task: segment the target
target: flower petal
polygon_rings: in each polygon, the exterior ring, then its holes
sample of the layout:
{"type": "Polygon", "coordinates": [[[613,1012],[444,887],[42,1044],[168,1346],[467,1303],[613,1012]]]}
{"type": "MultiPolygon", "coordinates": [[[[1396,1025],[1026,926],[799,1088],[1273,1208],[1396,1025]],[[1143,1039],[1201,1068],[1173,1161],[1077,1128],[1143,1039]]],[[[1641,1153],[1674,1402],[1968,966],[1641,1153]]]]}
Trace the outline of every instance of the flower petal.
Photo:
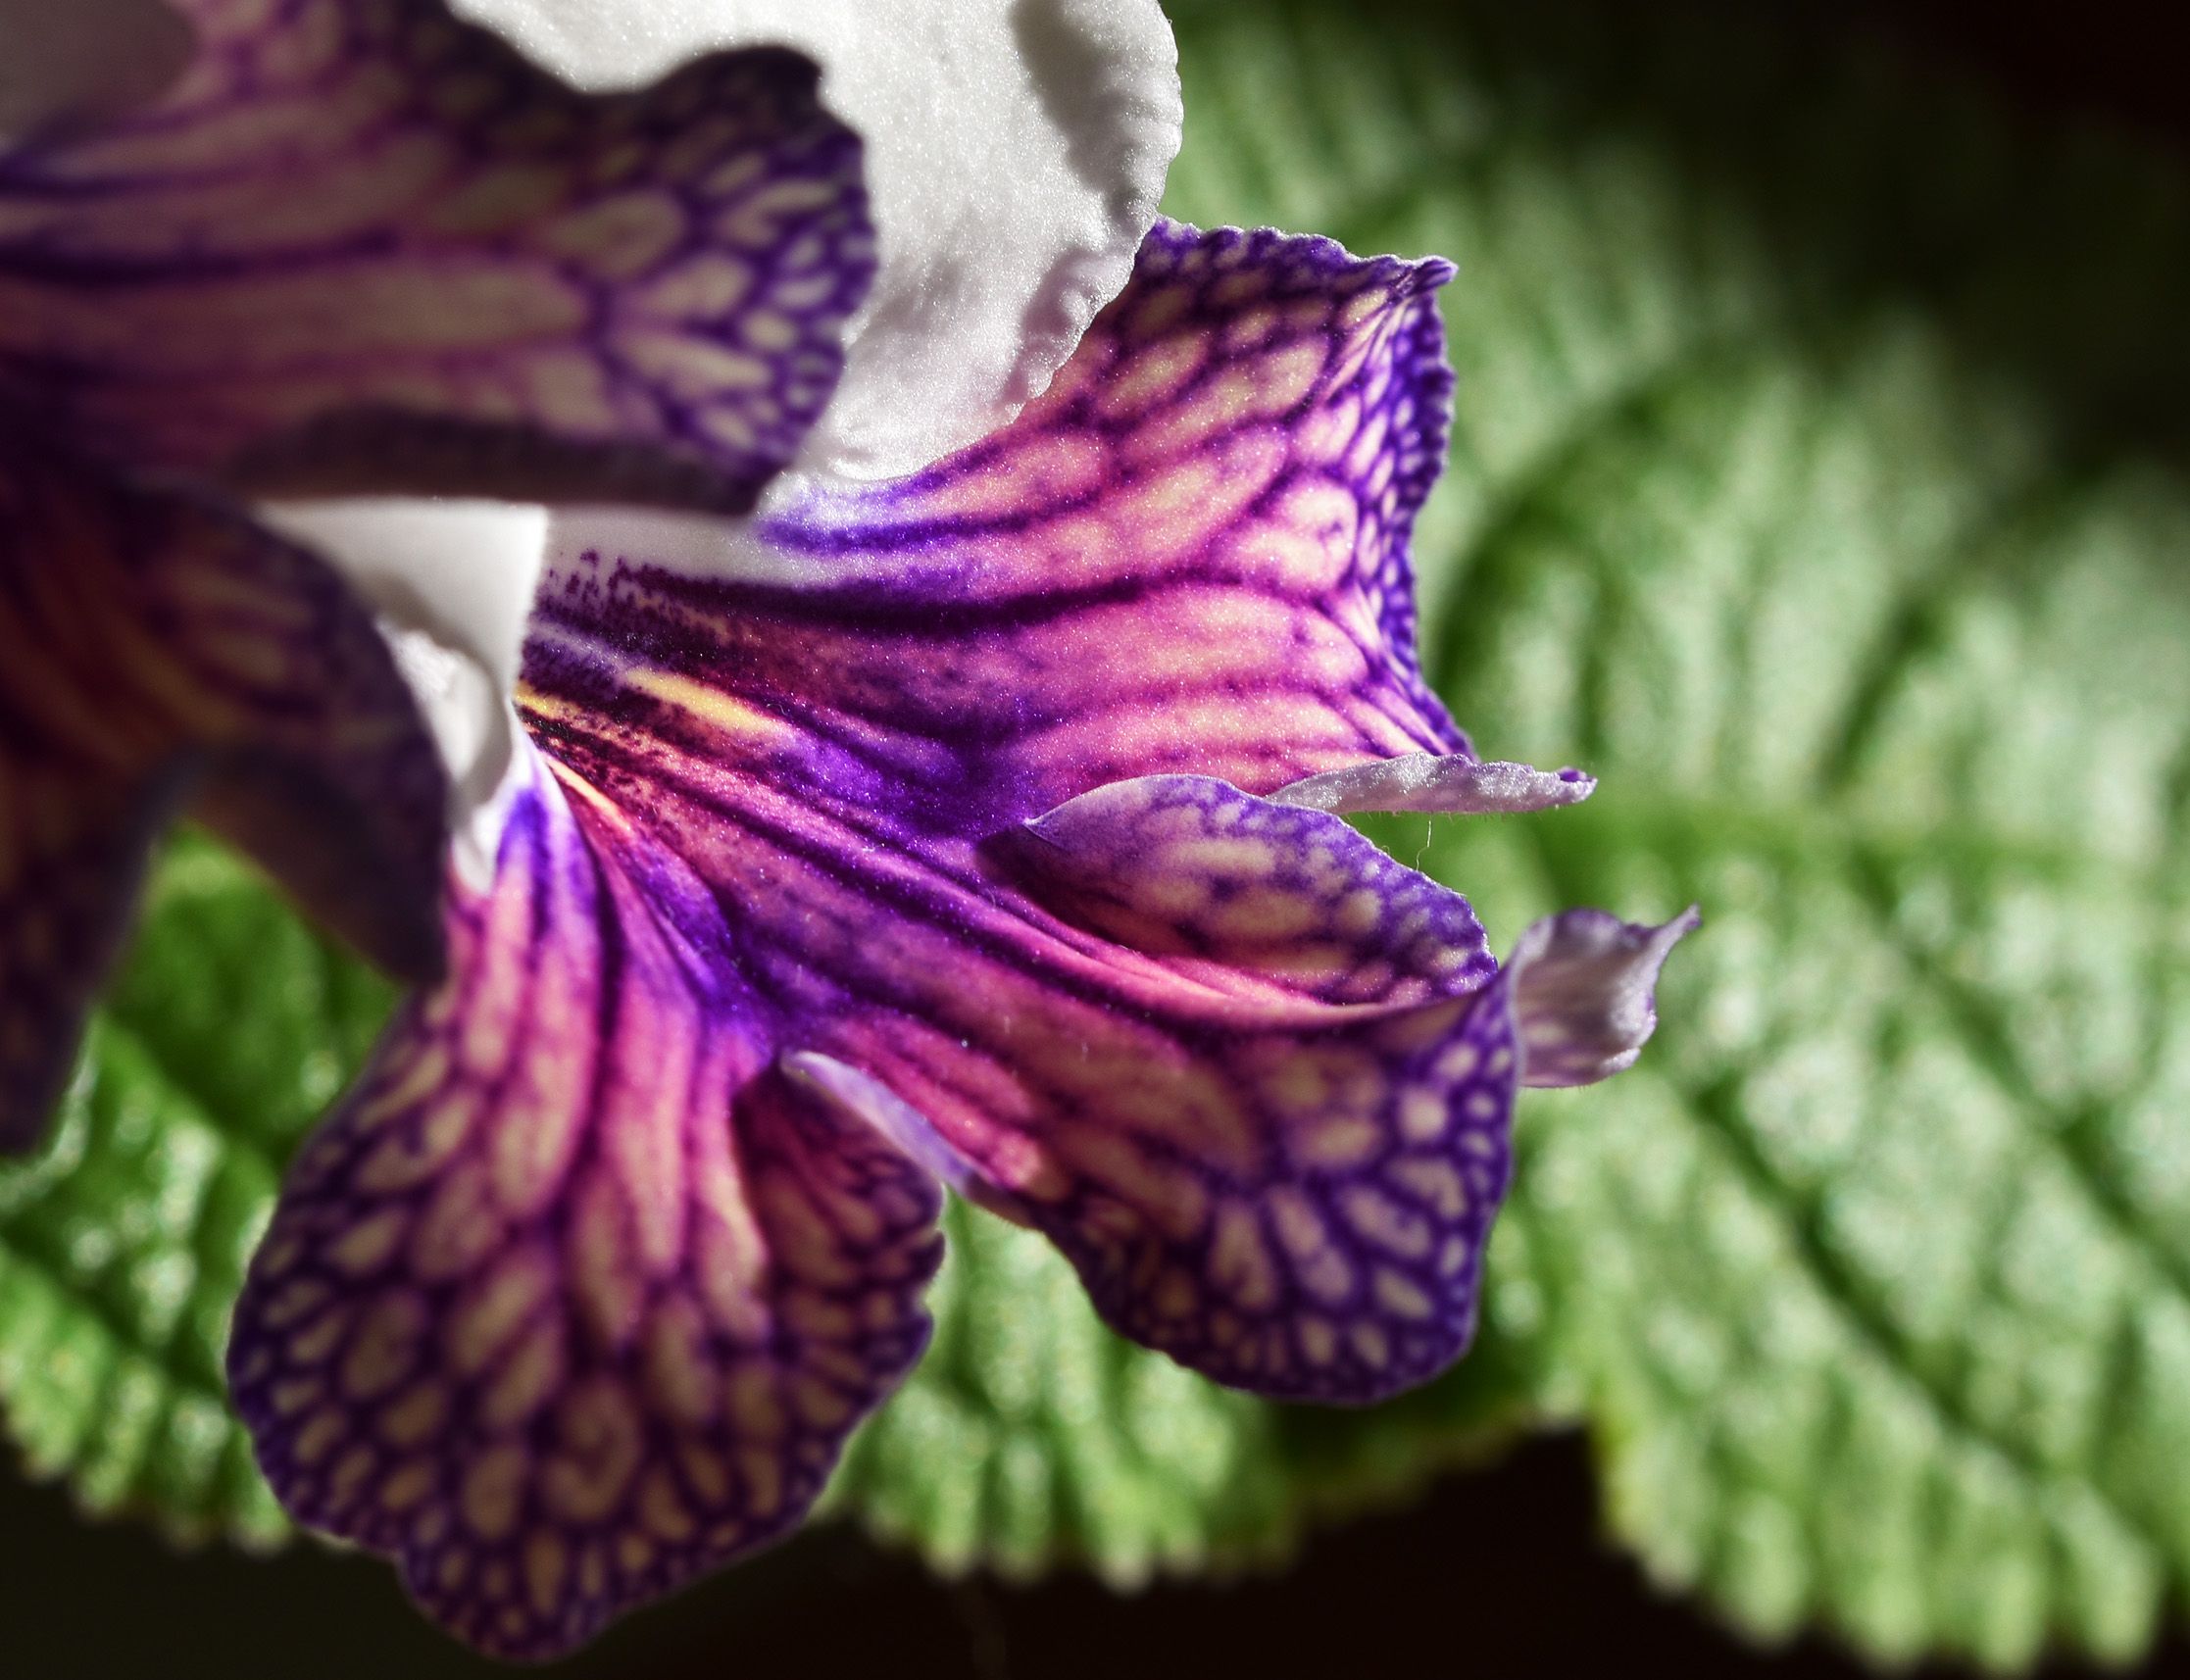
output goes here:
{"type": "Polygon", "coordinates": [[[1219,780],[1155,775],[1094,789],[1025,824],[1009,850],[1019,876],[1050,910],[1136,951],[1176,960],[1169,965],[1220,989],[1242,980],[1274,982],[1282,991],[1335,1003],[1412,1003],[1481,987],[1496,970],[1467,901],[1392,862],[1368,839],[1324,815],[1253,798],[1219,780]]]}
{"type": "Polygon", "coordinates": [[[578,640],[576,681],[592,705],[614,704],[584,672],[611,647],[646,648],[667,669],[724,686],[757,712],[813,725],[903,778],[938,823],[1004,828],[1103,783],[1166,770],[1215,775],[1263,793],[1319,773],[1412,753],[1473,756],[1416,666],[1410,538],[1415,516],[1443,457],[1450,382],[1431,293],[1450,273],[1445,264],[1354,259],[1327,240],[1165,226],[1149,236],[1133,285],[1100,319],[1049,391],[1004,432],[918,476],[887,486],[808,493],[750,527],[578,514],[557,518],[535,656],[553,666],[561,639],[578,640]]]}
{"type": "Polygon", "coordinates": [[[841,367],[840,327],[864,294],[873,263],[855,137],[819,108],[809,62],[773,49],[708,59],[649,92],[591,99],[562,87],[486,31],[451,21],[439,0],[297,0],[277,8],[175,0],[197,36],[191,65],[158,102],[92,128],[44,132],[0,155],[0,404],[33,409],[110,460],[224,473],[256,492],[450,491],[536,500],[648,500],[739,511],[794,453],[841,367]]]}
{"type": "Polygon", "coordinates": [[[1283,1396],[1365,1401],[1422,1379],[1458,1356],[1469,1330],[1482,1237],[1505,1186],[1507,1119],[1518,1071],[1511,1013],[1466,902],[1386,858],[1335,815],[1262,801],[1210,777],[1155,776],[1099,788],[1025,826],[936,832],[953,804],[977,826],[982,803],[954,782],[895,780],[855,731],[836,736],[672,672],[626,668],[621,695],[586,694],[573,654],[542,659],[536,643],[525,705],[547,750],[694,871],[735,931],[740,967],[805,1059],[794,1069],[979,1202],[1049,1233],[1080,1268],[1099,1307],[1116,1326],[1221,1380],[1283,1396]]]}
{"type": "Polygon", "coordinates": [[[537,506],[471,501],[370,498],[269,504],[258,510],[266,523],[323,555],[380,616],[403,671],[439,746],[450,779],[450,822],[456,866],[474,889],[490,882],[518,754],[519,731],[511,700],[526,618],[536,595],[546,546],[547,511],[537,506]]]}
{"type": "Polygon", "coordinates": [[[1442,268],[1352,260],[1326,242],[1166,228],[1056,385],[1001,436],[898,486],[809,495],[739,549],[694,524],[597,522],[604,550],[556,558],[528,644],[520,707],[546,751],[693,870],[735,929],[747,981],[783,1018],[797,1074],[988,1205],[1050,1232],[1074,1260],[1111,1321],[1220,1379],[1282,1395],[1360,1401],[1421,1379],[1457,1356],[1468,1333],[1481,1241],[1504,1186],[1506,1129],[1518,1069],[1510,1001],[1465,901],[1389,861],[1332,815],[1243,793],[1423,751],[1465,760],[1466,744],[1415,670],[1405,539],[1441,447],[1446,384],[1427,295],[1442,268]]]}
{"type": "Polygon", "coordinates": [[[1046,386],[1098,311],[1124,285],[1180,140],[1182,114],[1171,31],[1156,0],[891,0],[885,24],[871,0],[458,0],[458,11],[497,27],[530,56],[580,87],[627,86],[660,74],[704,48],[776,42],[812,54],[825,69],[824,99],[863,135],[879,237],[880,269],[868,304],[850,329],[845,379],[801,461],[805,469],[871,479],[910,471],[995,431],[1046,386]]]}
{"type": "Polygon", "coordinates": [[[443,830],[441,766],[385,644],[336,576],[310,555],[270,537],[222,505],[181,494],[126,489],[25,433],[7,431],[0,456],[0,1149],[33,1141],[67,1074],[89,1004],[118,948],[151,842],[181,802],[251,851],[320,916],[398,974],[426,979],[439,970],[440,945],[435,913],[443,830]]]}
{"type": "Polygon", "coordinates": [[[780,1070],[755,1001],[735,988],[713,909],[671,861],[636,841],[579,788],[566,795],[528,756],[534,775],[514,807],[491,891],[452,889],[450,979],[403,1011],[360,1087],[299,1156],[239,1304],[229,1359],[231,1386],[272,1484],[298,1519],[400,1559],[410,1589],[432,1615],[493,1655],[539,1659],[580,1643],[618,1613],[781,1533],[806,1513],[849,1430],[919,1357],[929,1325],[918,1299],[939,1260],[937,1187],[879,1136],[780,1070]]]}
{"type": "Polygon", "coordinates": [[[172,809],[173,792],[165,779],[133,784],[119,778],[94,778],[72,766],[36,763],[10,742],[0,766],[0,1159],[37,1147],[68,1081],[91,1003],[116,956],[141,885],[151,844],[172,809]]]}
{"type": "Polygon", "coordinates": [[[1571,767],[1549,773],[1521,764],[1477,761],[1463,755],[1410,754],[1308,776],[1270,795],[1275,802],[1330,812],[1421,812],[1445,814],[1524,813],[1579,803],[1595,790],[1595,779],[1571,767]]]}
{"type": "Polygon", "coordinates": [[[1510,960],[1523,1050],[1524,1084],[1558,1088],[1595,1083],[1632,1065],[1657,1025],[1655,991],[1659,973],[1674,945],[1701,923],[1700,910],[1692,906],[1678,917],[1659,926],[1631,924],[1599,910],[1572,910],[1537,922],[1524,931],[1510,960]]]}
{"type": "MultiPolygon", "coordinates": [[[[1014,1034],[1010,1073],[1022,1087],[1011,1105],[966,1103],[965,1056],[929,1046],[898,1079],[918,1079],[937,1131],[985,1171],[986,1191],[1058,1241],[1116,1328],[1219,1379],[1283,1398],[1367,1402],[1422,1380],[1459,1357],[1473,1329],[1482,1247],[1510,1176],[1510,1125],[1518,1070],[1509,995],[1466,900],[1393,862],[1332,815],[1272,805],[1202,777],[1152,777],[1092,791],[1028,826],[1026,882],[1033,901],[1163,964],[1161,982],[1131,970],[1112,976],[1112,1018],[1049,1036],[1022,1024],[1014,1034]],[[1197,994],[1205,989],[1251,1006],[1225,1009],[1197,994]]],[[[981,999],[990,1010],[1024,1022],[1062,1013],[1023,978],[981,999]]],[[[906,1054],[883,1028],[870,1057],[906,1054]]]]}

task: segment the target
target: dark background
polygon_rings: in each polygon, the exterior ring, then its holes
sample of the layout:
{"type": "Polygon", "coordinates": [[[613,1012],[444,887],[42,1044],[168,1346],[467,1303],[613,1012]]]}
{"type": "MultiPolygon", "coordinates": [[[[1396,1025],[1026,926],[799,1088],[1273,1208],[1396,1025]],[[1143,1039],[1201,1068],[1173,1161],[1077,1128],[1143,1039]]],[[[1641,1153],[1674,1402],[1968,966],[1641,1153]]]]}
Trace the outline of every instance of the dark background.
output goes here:
{"type": "MultiPolygon", "coordinates": [[[[724,1680],[733,1675],[911,1680],[1185,1680],[1207,1676],[1525,1680],[1617,1672],[1764,1680],[1866,1680],[1870,1671],[1818,1638],[1770,1655],[1752,1651],[1690,1606],[1657,1598],[1631,1562],[1598,1539],[1593,1477],[1582,1443],[1570,1437],[1535,1441],[1493,1469],[1448,1480],[1415,1509],[1324,1532],[1287,1573],[1225,1584],[1170,1584],[1123,1598],[1074,1576],[1026,1589],[980,1578],[941,1583],[914,1559],[884,1552],[842,1525],[823,1525],[623,1622],[575,1660],[545,1671],[560,1680],[724,1680]]],[[[0,1483],[0,1671],[14,1680],[486,1680],[505,1671],[467,1655],[409,1611],[385,1564],[303,1548],[264,1561],[218,1550],[180,1561],[148,1533],[80,1524],[60,1492],[0,1483]]],[[[2190,1644],[2176,1636],[2141,1674],[2190,1677],[2190,1644]]],[[[2091,1672],[2056,1664],[2044,1680],[2091,1672]]]]}
{"type": "MultiPolygon", "coordinates": [[[[1361,1673],[1570,1675],[1616,1666],[1711,1676],[1855,1677],[1866,1671],[1819,1639],[1769,1655],[1749,1650],[1693,1606],[1657,1598],[1633,1564],[1600,1540],[1586,1445],[1563,1437],[1530,1444],[1497,1468],[1444,1481],[1416,1508],[1322,1534],[1288,1574],[1224,1585],[1167,1585],[1124,1599],[1073,1577],[1027,1589],[982,1579],[947,1584],[839,1526],[821,1527],[624,1626],[558,1675],[644,1680],[785,1671],[819,1677],[885,1671],[934,1677],[1145,1680],[1217,1671],[1277,1676],[1361,1673]]],[[[385,1566],[304,1547],[266,1561],[220,1550],[181,1559],[145,1532],[79,1521],[65,1496],[0,1471],[0,1673],[16,1680],[207,1674],[233,1680],[433,1680],[492,1673],[412,1617],[385,1566]]],[[[2030,0],[1710,0],[1753,18],[1764,12],[1832,55],[1857,36],[1884,42],[1943,86],[1974,77],[2035,123],[2119,128],[2190,160],[2190,28],[2182,9],[2097,0],[2078,6],[2030,0]]],[[[2190,1676],[2190,1641],[2174,1636],[2141,1673],[2190,1676]]]]}

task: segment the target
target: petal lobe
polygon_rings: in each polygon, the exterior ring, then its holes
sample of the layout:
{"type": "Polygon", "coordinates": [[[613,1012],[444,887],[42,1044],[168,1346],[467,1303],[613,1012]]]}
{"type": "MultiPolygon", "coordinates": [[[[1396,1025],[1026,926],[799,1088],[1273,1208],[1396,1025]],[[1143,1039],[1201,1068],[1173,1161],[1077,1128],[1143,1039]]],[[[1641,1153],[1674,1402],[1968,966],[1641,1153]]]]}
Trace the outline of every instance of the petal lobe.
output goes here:
{"type": "Polygon", "coordinates": [[[706,59],[648,91],[593,98],[563,88],[485,30],[452,21],[437,0],[295,0],[276,8],[177,0],[198,37],[191,64],[158,102],[93,126],[42,135],[0,158],[0,405],[39,411],[110,461],[219,474],[258,494],[456,493],[536,501],[648,501],[742,512],[797,450],[841,369],[840,327],[868,289],[873,259],[856,138],[819,108],[812,63],[774,48],[706,59]]]}
{"type": "Polygon", "coordinates": [[[1605,912],[1585,909],[1567,912],[1532,924],[1518,942],[1507,970],[1515,976],[1527,1085],[1561,1087],[1594,1083],[1631,1066],[1657,1026],[1655,992],[1660,970],[1676,943],[1701,923],[1700,910],[1693,906],[1674,919],[1656,927],[1627,923],[1605,912]]]}
{"type": "Polygon", "coordinates": [[[538,1660],[584,1642],[617,1614],[777,1536],[804,1516],[851,1428],[919,1357],[928,1331],[920,1297],[939,1259],[937,1187],[891,1146],[786,1080],[711,941],[704,904],[678,898],[678,871],[588,826],[545,773],[514,812],[491,891],[454,896],[451,979],[399,1015],[366,1079],[297,1160],[239,1304],[229,1359],[231,1387],[272,1484],[298,1519],[397,1558],[415,1598],[451,1630],[495,1656],[538,1660]]]}
{"type": "Polygon", "coordinates": [[[439,853],[446,835],[441,768],[428,733],[377,629],[324,564],[254,527],[231,507],[184,493],[124,488],[30,432],[0,426],[0,1149],[33,1143],[68,1072],[90,1002],[118,951],[153,841],[184,807],[256,856],[313,914],[403,977],[427,979],[439,970],[439,853]]]}

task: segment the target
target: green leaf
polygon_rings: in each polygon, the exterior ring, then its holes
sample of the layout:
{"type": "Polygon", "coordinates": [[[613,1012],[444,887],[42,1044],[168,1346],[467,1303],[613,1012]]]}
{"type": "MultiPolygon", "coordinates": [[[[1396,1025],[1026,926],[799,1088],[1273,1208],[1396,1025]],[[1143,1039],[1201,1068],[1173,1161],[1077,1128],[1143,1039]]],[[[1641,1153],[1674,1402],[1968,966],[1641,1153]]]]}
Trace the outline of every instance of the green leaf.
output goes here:
{"type": "Polygon", "coordinates": [[[1288,1538],[1291,1520],[1269,1408],[1195,1378],[1176,1365],[1109,1335],[1089,1311],[1074,1275],[1042,1240],[961,1205],[948,1213],[948,1258],[931,1299],[939,1322],[931,1349],[903,1392],[857,1437],[832,1491],[879,1532],[917,1545],[935,1565],[955,1572],[981,1562],[1020,1576],[1037,1573],[1068,1555],[1082,1559],[1116,1584],[1138,1583],[1160,1568],[1196,1567],[1226,1552],[1275,1549],[1288,1538]]]}
{"type": "Polygon", "coordinates": [[[305,931],[245,868],[203,841],[181,839],[157,868],[142,928],[118,985],[95,1020],[52,1141],[29,1161],[0,1166],[0,1416],[32,1476],[64,1476],[87,1509],[143,1513],[179,1541],[224,1536],[251,1546],[275,1544],[288,1530],[227,1408],[221,1359],[244,1264],[266,1222],[281,1162],[321,1110],[356,1070],[391,1001],[383,986],[305,931]]]}
{"type": "Polygon", "coordinates": [[[1520,1376],[1497,1351],[1479,1351],[1471,1379],[1381,1408],[1375,1427],[1363,1430],[1351,1414],[1279,1408],[1210,1384],[1168,1359],[1115,1337],[1096,1319],[1072,1271],[1044,1239],[957,1204],[947,1213],[948,1257],[932,1298],[938,1325],[930,1351],[904,1389],[854,1440],[830,1496],[883,1536],[916,1546],[934,1566],[955,1574],[979,1564],[1020,1579],[1066,1563],[1086,1565],[1116,1586],[1139,1585],[1154,1575],[1276,1562],[1289,1556],[1307,1518],[1372,1503],[1419,1484],[1434,1459],[1461,1458],[1503,1440],[1520,1415],[1520,1376]]]}
{"type": "Polygon", "coordinates": [[[2190,1579],[2190,500],[2182,474],[2190,227],[2180,176],[2097,144],[2026,146],[1978,109],[1692,27],[1651,9],[1349,4],[1182,10],[1191,141],[1172,182],[1181,215],[1319,227],[1358,248],[1449,253],[1462,273],[1445,295],[1461,405],[1452,474],[1425,526],[1431,673],[1488,753],[1598,770],[1589,807],[1527,819],[1384,823],[1380,838],[1473,896],[1500,943],[1535,915],[1577,901],[1658,917],[1700,899],[1707,925],[1669,969],[1660,1037],[1637,1069],[1601,1089],[1526,1101],[1517,1196],[1492,1250],[1490,1318],[1548,1418],[1586,1423],[1603,1460],[1611,1523],[1653,1571],[1764,1636],[1818,1622],[1881,1657],[1942,1651],[2012,1668],[2054,1641],[2113,1658],[2135,1654],[2190,1579]]]}

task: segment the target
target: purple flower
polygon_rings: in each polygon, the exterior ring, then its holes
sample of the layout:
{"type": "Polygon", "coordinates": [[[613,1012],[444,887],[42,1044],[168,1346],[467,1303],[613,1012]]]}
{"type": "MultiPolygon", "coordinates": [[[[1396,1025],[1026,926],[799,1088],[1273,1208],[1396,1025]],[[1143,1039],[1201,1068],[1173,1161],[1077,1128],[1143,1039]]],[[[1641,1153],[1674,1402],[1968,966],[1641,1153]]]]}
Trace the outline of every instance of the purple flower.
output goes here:
{"type": "MultiPolygon", "coordinates": [[[[452,582],[418,586],[413,665],[456,781],[457,842],[444,895],[446,972],[401,1009],[367,1074],[299,1155],[236,1312],[230,1381],[273,1486],[299,1520],[395,1557],[426,1611],[491,1654],[538,1658],[795,1525],[817,1497],[847,1434],[920,1357],[944,1187],[1055,1241],[1111,1325],[1219,1381],[1282,1398],[1364,1404],[1432,1376],[1467,1347],[1520,1085],[1588,1083],[1629,1064],[1652,1030],[1655,975],[1694,914],[1654,929],[1583,910],[1535,925],[1501,966],[1465,899],[1388,859],[1342,820],[1343,811],[1528,812],[1584,798],[1588,777],[1479,761],[1419,673],[1408,538],[1445,451],[1451,380],[1433,303],[1446,264],[1353,259],[1330,241],[1164,224],[1092,324],[1093,280],[1064,306],[1047,278],[1101,270],[1094,244],[1028,264],[1012,334],[971,328],[967,390],[923,413],[933,342],[861,350],[883,306],[853,321],[851,409],[744,519],[599,511],[558,515],[513,607],[459,612],[452,582]],[[432,676],[434,649],[477,680],[432,676]]],[[[450,533],[522,552],[541,526],[510,514],[420,529],[343,510],[282,517],[405,576],[450,533]]],[[[1141,35],[1154,7],[1051,0],[1042,14],[1105,64],[1170,72],[1141,35]]],[[[1164,123],[1162,93],[1090,99],[1099,134],[1164,123]]],[[[404,458],[379,426],[317,428],[372,461],[404,458]]],[[[707,319],[733,338],[756,319],[743,298],[707,319]]],[[[539,0],[472,0],[480,14],[555,14],[539,0]]],[[[328,871],[319,900],[357,905],[355,874],[328,871]]]]}
{"type": "Polygon", "coordinates": [[[781,50],[716,56],[642,94],[575,94],[433,0],[180,0],[174,7],[8,0],[0,98],[0,1148],[32,1142],[66,1075],[87,1007],[119,944],[151,839],[182,805],[254,853],[323,916],[400,975],[436,975],[445,770],[369,607],[318,554],[261,523],[237,497],[436,492],[747,508],[821,414],[843,357],[839,336],[873,268],[857,138],[817,105],[813,65],[781,50]]]}
{"type": "Polygon", "coordinates": [[[1165,226],[1049,391],[1002,432],[907,480],[803,491],[738,534],[604,518],[564,522],[532,620],[518,700],[531,744],[488,887],[451,896],[452,976],[402,1013],[369,1076],[299,1159],[240,1307],[230,1375],[275,1488],[303,1520],[398,1556],[427,1610],[491,1652],[538,1656],[588,1636],[606,1616],[783,1533],[816,1498],[845,1435],[920,1357],[941,1183],[1054,1239],[1114,1327],[1219,1380],[1276,1396],[1362,1403],[1427,1378],[1466,1347],[1519,1084],[1585,1082],[1626,1064],[1651,1029],[1650,982],[1685,920],[1652,931],[1584,911],[1534,928],[1501,969],[1466,901],[1386,858],[1326,808],[1510,809],[1570,801],[1587,783],[1476,762],[1416,671],[1406,536],[1444,449],[1447,380],[1430,295],[1444,265],[1355,261],[1326,241],[1165,226]]]}

